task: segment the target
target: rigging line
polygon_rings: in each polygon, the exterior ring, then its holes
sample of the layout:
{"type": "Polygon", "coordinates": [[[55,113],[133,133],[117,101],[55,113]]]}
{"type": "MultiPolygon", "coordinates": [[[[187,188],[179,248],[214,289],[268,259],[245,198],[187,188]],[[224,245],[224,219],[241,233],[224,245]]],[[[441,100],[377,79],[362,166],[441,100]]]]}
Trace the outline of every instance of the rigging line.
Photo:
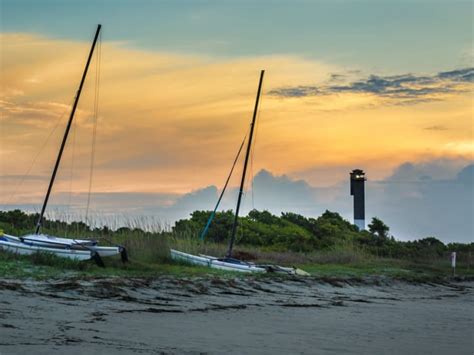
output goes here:
{"type": "Polygon", "coordinates": [[[211,223],[215,215],[219,205],[222,199],[231,177],[234,169],[239,157],[247,137],[247,134],[246,134],[240,146],[237,154],[235,158],[229,174],[222,190],[216,205],[208,220],[206,225],[201,234],[200,239],[203,241],[207,233],[211,223]]]}
{"type": "MultiPolygon", "coordinates": [[[[37,152],[25,174],[23,174],[20,180],[20,181],[12,192],[4,205],[5,207],[10,204],[12,200],[16,194],[23,184],[26,178],[30,173],[40,155],[43,151],[53,134],[56,130],[58,127],[60,122],[67,112],[66,109],[57,119],[53,128],[48,135],[38,151],[37,152]]],[[[72,99],[70,106],[71,106],[73,101],[72,99]]]]}
{"type": "MultiPolygon", "coordinates": [[[[252,147],[251,156],[251,166],[252,172],[250,184],[251,188],[252,208],[253,209],[255,209],[254,198],[254,172],[253,167],[254,169],[253,163],[255,158],[256,152],[257,143],[258,139],[259,127],[261,112],[261,108],[257,113],[256,125],[254,135],[254,142],[252,147]]],[[[264,94],[260,99],[260,107],[262,107],[265,98],[264,94]]],[[[265,86],[265,82],[263,82],[262,85],[262,93],[264,90],[265,86]]]]}
{"type": "Polygon", "coordinates": [[[70,174],[69,187],[69,191],[68,202],[66,206],[69,210],[71,203],[72,189],[72,185],[73,175],[75,164],[76,139],[77,133],[77,122],[73,120],[72,127],[72,136],[73,134],[72,141],[71,161],[70,174]]]}
{"type": "MultiPolygon", "coordinates": [[[[238,227],[240,227],[239,229],[237,243],[241,241],[242,240],[244,236],[244,232],[242,227],[242,223],[240,219],[237,223],[238,223],[238,227]]],[[[247,189],[244,185],[244,190],[242,196],[242,206],[245,206],[245,204],[248,192],[248,186],[247,189]]],[[[244,218],[243,216],[240,218],[244,218]]]]}
{"type": "Polygon", "coordinates": [[[99,36],[98,46],[96,54],[96,73],[95,84],[94,107],[93,120],[94,120],[92,140],[91,155],[90,164],[89,185],[88,189],[87,202],[85,216],[85,222],[87,225],[89,214],[90,201],[92,186],[92,182],[94,166],[95,159],[96,137],[97,132],[98,114],[98,108],[100,89],[100,79],[101,53],[102,37],[102,33],[99,36]]]}
{"type": "MultiPolygon", "coordinates": [[[[245,207],[245,202],[250,188],[252,209],[255,209],[254,198],[254,164],[255,154],[257,143],[259,123],[261,114],[261,110],[257,110],[256,119],[254,132],[253,143],[251,147],[250,154],[250,173],[246,182],[246,186],[244,183],[244,188],[243,199],[242,203],[245,207]]],[[[240,228],[240,240],[242,240],[244,236],[243,228],[240,228]]],[[[263,103],[263,97],[260,97],[260,108],[263,103]]],[[[264,82],[262,82],[262,93],[264,90],[264,82]]]]}
{"type": "MultiPolygon", "coordinates": [[[[74,121],[72,125],[72,131],[73,137],[72,141],[71,162],[70,173],[69,188],[69,192],[68,201],[65,210],[70,211],[71,206],[72,190],[73,175],[74,171],[75,163],[76,138],[77,126],[76,121],[74,121]]],[[[67,235],[68,230],[67,225],[65,231],[67,235]]]]}
{"type": "MultiPolygon", "coordinates": [[[[248,195],[250,183],[249,184],[249,179],[252,179],[251,176],[247,176],[246,178],[246,182],[244,183],[242,195],[242,207],[245,207],[248,195]]],[[[236,236],[237,237],[236,241],[239,242],[243,239],[243,228],[241,228],[242,225],[240,220],[237,221],[237,226],[240,227],[238,232],[236,236]]],[[[252,160],[250,160],[252,174],[248,174],[253,176],[253,173],[252,160]]],[[[254,133],[254,138],[255,136],[255,131],[254,133]]],[[[251,151],[252,153],[252,148],[251,151]]],[[[253,194],[252,197],[253,199],[253,194]]]]}

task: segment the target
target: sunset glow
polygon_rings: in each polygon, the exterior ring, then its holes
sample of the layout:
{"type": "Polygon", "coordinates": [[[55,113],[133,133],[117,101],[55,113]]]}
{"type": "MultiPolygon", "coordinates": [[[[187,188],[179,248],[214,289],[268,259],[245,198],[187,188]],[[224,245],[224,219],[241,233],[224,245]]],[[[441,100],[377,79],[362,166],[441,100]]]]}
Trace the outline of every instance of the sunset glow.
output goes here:
{"type": "MultiPolygon", "coordinates": [[[[97,15],[105,30],[101,41],[99,116],[92,192],[97,193],[154,193],[177,196],[211,186],[221,187],[240,143],[248,129],[253,108],[259,71],[264,68],[266,72],[253,156],[251,176],[264,169],[278,176],[285,175],[294,180],[303,179],[313,187],[330,187],[346,181],[349,171],[355,167],[363,167],[373,181],[389,178],[403,163],[428,164],[433,161],[444,161],[459,169],[473,161],[473,142],[472,59],[465,40],[459,39],[458,51],[441,63],[428,61],[424,71],[419,61],[410,57],[423,54],[410,44],[398,46],[399,62],[388,55],[381,60],[374,54],[369,58],[356,47],[351,55],[339,48],[322,53],[310,43],[306,46],[283,39],[293,50],[270,50],[281,44],[269,42],[267,51],[257,51],[249,41],[240,54],[223,50],[223,42],[210,41],[198,50],[181,48],[178,40],[160,45],[127,35],[122,36],[115,18],[108,28],[107,16],[97,15]],[[363,57],[367,65],[360,65],[363,57]]],[[[2,205],[39,204],[42,199],[90,45],[91,25],[77,26],[74,34],[55,36],[53,28],[36,32],[27,26],[20,32],[16,24],[8,22],[1,36],[0,97],[1,123],[1,200],[2,205]]],[[[97,61],[95,56],[79,105],[72,136],[69,140],[53,195],[88,192],[90,156],[97,61]]],[[[371,41],[370,51],[374,51],[378,44],[371,41]]],[[[188,21],[201,21],[200,17],[191,16],[188,21]]],[[[164,32],[157,40],[166,41],[164,32]]],[[[430,23],[416,25],[432,28],[430,23]]],[[[452,31],[463,32],[453,25],[452,31]]],[[[236,177],[231,185],[239,184],[236,177]]],[[[400,39],[408,35],[400,32],[400,39]]]]}

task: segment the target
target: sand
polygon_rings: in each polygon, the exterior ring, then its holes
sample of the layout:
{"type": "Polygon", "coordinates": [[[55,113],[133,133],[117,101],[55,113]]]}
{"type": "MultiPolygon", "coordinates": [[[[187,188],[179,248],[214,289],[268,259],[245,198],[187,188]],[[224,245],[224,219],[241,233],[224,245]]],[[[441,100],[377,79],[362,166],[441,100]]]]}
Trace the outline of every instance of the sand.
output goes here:
{"type": "Polygon", "coordinates": [[[453,282],[441,284],[417,284],[380,278],[359,280],[283,279],[233,279],[205,278],[181,279],[170,277],[161,277],[154,279],[117,279],[28,281],[0,280],[0,354],[148,354],[152,353],[179,354],[395,354],[473,354],[473,342],[474,282],[453,282]]]}

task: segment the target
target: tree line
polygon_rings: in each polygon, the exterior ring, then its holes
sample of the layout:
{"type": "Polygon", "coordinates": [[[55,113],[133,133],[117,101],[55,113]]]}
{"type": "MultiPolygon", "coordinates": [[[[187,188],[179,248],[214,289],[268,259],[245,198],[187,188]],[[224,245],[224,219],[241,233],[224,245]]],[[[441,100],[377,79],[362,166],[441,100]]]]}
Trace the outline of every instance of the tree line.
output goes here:
{"type": "MultiPolygon", "coordinates": [[[[379,218],[374,217],[366,230],[361,230],[335,212],[327,211],[317,218],[307,217],[291,212],[284,212],[279,217],[267,211],[251,210],[247,216],[240,217],[237,241],[238,245],[254,246],[272,251],[282,251],[307,252],[326,250],[349,244],[379,257],[402,258],[434,258],[444,256],[449,252],[456,251],[466,256],[474,251],[474,243],[445,243],[433,236],[411,241],[396,240],[390,233],[390,228],[379,218]]],[[[106,226],[99,228],[92,228],[82,222],[67,222],[59,220],[45,220],[43,224],[45,233],[64,235],[65,230],[72,237],[91,237],[129,235],[142,234],[178,238],[198,238],[211,215],[211,211],[194,211],[189,218],[176,221],[171,231],[155,232],[146,232],[139,228],[131,228],[123,227],[113,231],[106,226]]],[[[39,214],[28,214],[19,210],[0,211],[0,229],[9,234],[20,235],[32,233],[39,214]]],[[[216,213],[205,239],[217,243],[227,243],[234,218],[234,213],[230,210],[216,213]]]]}

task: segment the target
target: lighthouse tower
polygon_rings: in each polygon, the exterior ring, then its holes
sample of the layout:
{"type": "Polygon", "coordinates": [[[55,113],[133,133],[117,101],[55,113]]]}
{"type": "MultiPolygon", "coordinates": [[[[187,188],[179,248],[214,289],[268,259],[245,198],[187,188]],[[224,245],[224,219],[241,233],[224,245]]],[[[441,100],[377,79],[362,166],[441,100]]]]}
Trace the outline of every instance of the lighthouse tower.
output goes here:
{"type": "Polygon", "coordinates": [[[354,198],[354,224],[361,230],[365,229],[365,183],[366,179],[364,171],[360,169],[354,169],[350,174],[350,193],[354,198]]]}

